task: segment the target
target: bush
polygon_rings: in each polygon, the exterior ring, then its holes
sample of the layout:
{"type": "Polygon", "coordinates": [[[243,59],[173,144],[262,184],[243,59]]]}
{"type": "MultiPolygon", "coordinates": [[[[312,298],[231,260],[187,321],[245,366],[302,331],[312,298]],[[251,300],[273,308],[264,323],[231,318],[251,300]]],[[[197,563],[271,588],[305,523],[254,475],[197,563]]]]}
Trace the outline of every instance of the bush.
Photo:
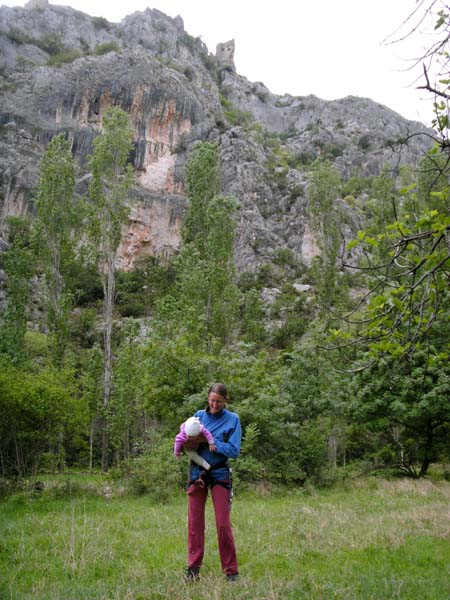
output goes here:
{"type": "Polygon", "coordinates": [[[143,316],[146,314],[146,307],[144,303],[134,300],[132,296],[127,297],[118,308],[119,314],[123,317],[133,317],[135,318],[143,316]]]}
{"type": "Polygon", "coordinates": [[[183,463],[177,462],[173,455],[173,440],[158,434],[154,434],[150,443],[142,455],[120,465],[118,475],[127,482],[132,492],[136,494],[148,494],[155,502],[164,502],[179,491],[183,481],[183,463]]]}
{"type": "Polygon", "coordinates": [[[93,17],[92,20],[95,29],[103,29],[107,31],[110,31],[111,25],[106,18],[102,17],[93,17]]]}
{"type": "Polygon", "coordinates": [[[15,29],[12,29],[6,33],[6,37],[12,42],[18,45],[26,44],[30,44],[34,42],[33,38],[27,35],[22,32],[15,29]]]}
{"type": "Polygon", "coordinates": [[[77,306],[85,306],[103,299],[103,290],[100,276],[97,269],[94,265],[88,265],[83,268],[80,268],[74,275],[74,288],[75,302],[77,306]]]}
{"type": "Polygon", "coordinates": [[[274,332],[273,341],[274,346],[278,348],[288,348],[300,338],[306,332],[306,324],[304,319],[300,317],[294,317],[296,318],[291,318],[274,332]]]}
{"type": "Polygon", "coordinates": [[[46,52],[51,55],[61,54],[67,51],[62,41],[61,34],[53,33],[48,33],[41,38],[33,42],[42,50],[46,52]]]}
{"type": "Polygon", "coordinates": [[[77,341],[80,346],[86,348],[91,347],[95,341],[97,335],[95,326],[97,317],[97,311],[92,308],[78,309],[79,310],[73,312],[70,318],[70,331],[71,339],[77,341]]]}
{"type": "Polygon", "coordinates": [[[116,42],[112,41],[110,42],[106,42],[98,45],[95,49],[95,54],[98,55],[102,55],[106,54],[110,52],[119,52],[121,49],[119,45],[116,42]]]}
{"type": "Polygon", "coordinates": [[[77,50],[69,50],[65,51],[51,55],[46,64],[49,66],[59,66],[63,64],[70,63],[74,61],[82,56],[81,52],[77,50]]]}

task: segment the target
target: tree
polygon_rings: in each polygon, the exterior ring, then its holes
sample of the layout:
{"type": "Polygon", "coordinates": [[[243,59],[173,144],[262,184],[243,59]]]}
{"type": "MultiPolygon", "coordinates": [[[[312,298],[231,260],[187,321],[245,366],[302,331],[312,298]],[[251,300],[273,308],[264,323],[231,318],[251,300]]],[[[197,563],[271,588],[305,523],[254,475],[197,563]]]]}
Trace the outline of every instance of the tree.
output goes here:
{"type": "Polygon", "coordinates": [[[13,473],[20,477],[30,473],[36,474],[42,456],[46,453],[50,453],[52,457],[56,455],[61,467],[64,460],[63,447],[61,443],[61,434],[64,430],[65,423],[70,420],[76,396],[72,378],[69,372],[48,367],[27,370],[23,367],[12,363],[8,358],[3,356],[0,361],[0,454],[3,476],[13,473]]]}
{"type": "Polygon", "coordinates": [[[417,186],[413,185],[401,191],[398,201],[394,206],[396,219],[386,225],[377,233],[358,232],[358,238],[346,247],[350,249],[358,245],[362,248],[364,260],[358,269],[366,273],[369,290],[364,298],[366,305],[360,302],[357,308],[365,307],[361,310],[348,314],[343,318],[354,329],[349,333],[336,332],[344,345],[349,337],[355,337],[355,329],[359,332],[358,341],[368,345],[373,357],[386,352],[397,355],[411,354],[421,345],[436,321],[448,310],[448,289],[450,277],[450,211],[449,190],[429,191],[427,197],[417,198],[417,186]]]}
{"type": "Polygon", "coordinates": [[[6,305],[0,319],[0,352],[7,354],[15,361],[19,362],[24,359],[24,341],[28,317],[27,311],[31,293],[31,280],[36,268],[35,252],[33,247],[30,223],[17,217],[10,217],[8,223],[9,227],[8,248],[1,253],[1,264],[6,276],[5,281],[6,305]]]}
{"type": "Polygon", "coordinates": [[[74,203],[75,169],[69,143],[61,133],[53,138],[41,161],[39,181],[35,193],[35,202],[37,217],[35,226],[40,245],[40,251],[45,277],[48,312],[48,324],[52,339],[53,353],[55,364],[62,365],[68,338],[68,317],[73,299],[70,277],[75,257],[75,245],[78,232],[77,227],[81,222],[77,208],[74,203]]]}
{"type": "MultiPolygon", "coordinates": [[[[115,266],[117,250],[121,239],[121,229],[128,216],[127,195],[132,183],[132,167],[127,164],[132,147],[133,134],[127,114],[118,107],[111,107],[103,117],[103,133],[95,141],[91,163],[92,169],[92,178],[89,190],[92,205],[90,218],[91,230],[91,240],[100,274],[104,293],[103,312],[104,355],[103,408],[106,413],[110,401],[113,371],[112,356],[112,342],[113,312],[115,296],[115,266]]],[[[102,441],[102,469],[107,470],[107,428],[104,422],[102,441]]]]}
{"type": "Polygon", "coordinates": [[[197,144],[186,166],[186,185],[187,195],[190,202],[183,226],[182,233],[182,240],[184,244],[193,243],[202,256],[206,250],[206,242],[208,234],[207,209],[210,202],[219,191],[220,185],[218,166],[218,150],[217,145],[205,142],[197,144]]]}
{"type": "Polygon", "coordinates": [[[318,296],[322,307],[329,307],[334,304],[338,296],[337,275],[336,263],[343,238],[341,230],[343,223],[343,211],[342,204],[339,199],[341,191],[342,183],[339,175],[329,162],[320,160],[314,163],[312,177],[308,191],[309,207],[308,212],[311,226],[316,235],[321,252],[320,257],[316,259],[313,269],[318,296]]]}
{"type": "MultiPolygon", "coordinates": [[[[217,195],[220,186],[218,172],[218,150],[216,144],[200,143],[195,148],[186,168],[187,192],[190,201],[182,231],[183,246],[176,262],[177,276],[174,287],[174,301],[170,306],[173,316],[172,320],[181,324],[181,328],[189,335],[192,343],[198,348],[204,347],[211,350],[216,342],[220,346],[229,342],[234,334],[238,313],[239,293],[234,281],[234,213],[236,205],[234,200],[217,195]]],[[[160,308],[169,309],[167,299],[160,308]]]]}
{"type": "MultiPolygon", "coordinates": [[[[396,353],[401,346],[406,352],[413,351],[430,329],[445,305],[450,266],[450,218],[449,211],[450,141],[449,137],[450,127],[449,109],[450,91],[450,13],[448,5],[438,0],[427,3],[421,2],[387,41],[393,45],[417,33],[426,33],[432,41],[423,54],[414,60],[414,66],[422,65],[425,83],[419,87],[433,94],[435,99],[433,124],[435,145],[421,165],[417,184],[404,190],[399,201],[393,203],[394,215],[375,235],[368,234],[367,230],[358,234],[358,243],[367,251],[365,255],[379,259],[366,265],[368,273],[372,275],[372,288],[366,298],[370,298],[368,326],[365,331],[368,343],[377,342],[383,347],[390,346],[396,353]]],[[[408,142],[401,139],[400,144],[408,142]]]]}
{"type": "Polygon", "coordinates": [[[117,351],[117,357],[115,367],[114,390],[111,398],[108,422],[111,444],[117,458],[122,457],[127,461],[132,456],[133,450],[145,436],[145,419],[143,399],[144,395],[144,379],[142,375],[142,366],[145,365],[142,346],[137,339],[139,331],[139,323],[132,319],[126,319],[122,333],[122,342],[117,351]]]}
{"type": "Polygon", "coordinates": [[[416,477],[425,476],[431,463],[445,458],[449,453],[450,413],[450,372],[448,354],[437,349],[442,346],[443,338],[448,339],[449,329],[448,324],[439,331],[433,332],[428,343],[419,349],[407,360],[401,360],[390,354],[386,354],[369,368],[358,373],[353,385],[354,394],[349,409],[352,420],[361,423],[369,423],[384,436],[385,441],[382,454],[385,464],[392,465],[404,473],[416,477]]]}

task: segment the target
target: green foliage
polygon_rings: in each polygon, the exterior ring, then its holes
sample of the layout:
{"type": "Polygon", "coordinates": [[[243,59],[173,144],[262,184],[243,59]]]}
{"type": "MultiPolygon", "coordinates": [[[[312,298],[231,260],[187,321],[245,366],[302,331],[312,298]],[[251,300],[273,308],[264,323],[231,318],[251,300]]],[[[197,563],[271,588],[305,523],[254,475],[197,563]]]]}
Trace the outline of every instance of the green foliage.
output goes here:
{"type": "Polygon", "coordinates": [[[94,141],[94,152],[91,160],[92,178],[89,188],[89,193],[91,202],[89,218],[90,229],[89,233],[91,254],[94,258],[99,270],[104,293],[103,310],[104,359],[103,368],[103,412],[98,414],[102,435],[102,470],[108,469],[108,432],[107,427],[108,409],[112,392],[113,372],[112,338],[113,328],[113,313],[116,287],[115,270],[116,253],[120,243],[122,227],[127,218],[129,209],[127,201],[128,192],[132,184],[133,177],[131,165],[127,165],[132,147],[133,134],[128,114],[118,107],[110,107],[103,116],[103,133],[94,141]]]}
{"type": "Polygon", "coordinates": [[[18,45],[35,43],[32,37],[16,29],[12,28],[6,33],[7,39],[14,43],[18,45]]]}
{"type": "Polygon", "coordinates": [[[449,451],[448,436],[450,428],[450,372],[447,355],[437,353],[435,347],[428,347],[418,351],[408,360],[399,361],[395,356],[386,355],[375,363],[371,368],[360,373],[355,381],[357,391],[350,409],[360,422],[372,422],[375,427],[386,436],[386,445],[392,451],[383,455],[384,464],[392,464],[402,471],[415,476],[426,474],[430,464],[437,461],[449,451]]]}
{"type": "Polygon", "coordinates": [[[447,287],[450,259],[445,239],[450,225],[447,208],[448,204],[448,192],[431,192],[428,201],[441,209],[429,208],[417,199],[415,186],[402,190],[398,210],[394,204],[395,220],[387,223],[379,234],[375,228],[358,233],[358,239],[352,245],[360,245],[370,266],[369,273],[374,275],[375,286],[368,305],[365,328],[370,347],[374,355],[386,352],[398,355],[413,352],[422,337],[427,335],[434,322],[445,312],[448,300],[447,287]]]}
{"type": "Polygon", "coordinates": [[[95,50],[95,54],[100,56],[106,54],[110,52],[119,52],[121,49],[119,45],[116,42],[113,41],[109,42],[105,42],[96,46],[95,50]]]}
{"type": "Polygon", "coordinates": [[[36,225],[36,236],[40,243],[40,257],[45,276],[46,288],[46,298],[49,328],[52,336],[54,359],[57,364],[63,363],[68,336],[68,316],[73,302],[73,287],[71,279],[74,268],[76,243],[80,225],[80,214],[74,202],[75,168],[69,143],[61,133],[53,138],[41,160],[39,180],[35,192],[35,205],[37,214],[36,225]]]}
{"type": "Polygon", "coordinates": [[[241,337],[244,342],[253,343],[260,345],[266,341],[267,337],[267,333],[264,324],[264,307],[260,297],[260,291],[254,288],[251,288],[243,294],[243,301],[242,312],[240,321],[241,329],[241,337]]]}
{"type": "Polygon", "coordinates": [[[51,55],[63,54],[68,51],[64,46],[61,33],[55,33],[49,33],[45,34],[39,39],[33,41],[40,49],[46,52],[51,55]]]}
{"type": "MultiPolygon", "coordinates": [[[[164,339],[160,331],[155,331],[143,348],[142,371],[139,375],[144,405],[152,416],[175,427],[188,416],[190,409],[186,407],[187,398],[203,389],[210,373],[213,360],[210,356],[197,350],[196,346],[191,343],[191,338],[181,334],[174,336],[172,327],[169,331],[170,337],[164,339]]],[[[200,405],[196,404],[195,410],[202,407],[203,401],[200,405]]]]}
{"type": "Polygon", "coordinates": [[[183,477],[180,465],[175,465],[172,451],[173,441],[155,432],[151,432],[149,441],[146,445],[143,454],[126,462],[120,464],[119,474],[136,494],[144,494],[155,502],[164,503],[174,496],[179,488],[183,477]]]}
{"type": "Polygon", "coordinates": [[[127,164],[132,147],[132,132],[127,114],[118,107],[108,108],[103,118],[104,133],[95,140],[92,161],[92,180],[90,186],[91,211],[90,218],[92,247],[95,251],[104,289],[106,289],[108,276],[114,267],[112,261],[121,239],[121,227],[128,215],[127,194],[132,182],[132,168],[127,164]]]}
{"type": "Polygon", "coordinates": [[[234,127],[239,126],[244,128],[248,128],[251,124],[253,120],[253,117],[251,113],[247,111],[243,111],[234,107],[224,111],[224,115],[229,124],[234,127]]]}
{"type": "Polygon", "coordinates": [[[51,55],[47,61],[47,66],[58,66],[72,62],[84,55],[79,51],[74,49],[72,50],[65,50],[61,52],[57,52],[51,55]]]}
{"type": "Polygon", "coordinates": [[[107,410],[108,431],[110,448],[116,453],[118,453],[126,459],[133,454],[133,449],[139,446],[145,434],[144,425],[146,417],[144,407],[145,398],[142,373],[140,367],[144,362],[144,351],[142,346],[137,340],[139,332],[139,323],[133,319],[129,318],[123,323],[122,340],[116,352],[116,356],[114,372],[114,387],[107,410]]]}
{"type": "Polygon", "coordinates": [[[239,292],[233,281],[234,219],[235,203],[232,199],[219,196],[218,153],[216,144],[203,143],[197,145],[186,167],[187,192],[190,203],[185,219],[182,232],[183,242],[182,250],[175,264],[177,276],[174,288],[173,302],[160,305],[160,309],[168,315],[167,309],[171,306],[172,312],[172,320],[182,323],[182,330],[189,333],[193,344],[211,346],[215,338],[222,344],[230,340],[233,334],[238,313],[239,299],[239,292]]]}
{"type": "Polygon", "coordinates": [[[74,385],[70,372],[57,371],[52,368],[43,368],[36,372],[30,371],[23,367],[14,366],[7,357],[0,357],[0,429],[1,451],[3,459],[3,469],[20,477],[31,471],[36,472],[39,466],[40,455],[45,452],[52,451],[57,452],[61,467],[63,460],[63,446],[64,430],[70,420],[72,412],[76,410],[76,404],[73,400],[74,385]]]}
{"type": "Polygon", "coordinates": [[[75,265],[73,275],[74,305],[83,307],[95,304],[103,298],[103,290],[100,276],[97,265],[88,262],[84,264],[75,265]]]}
{"type": "Polygon", "coordinates": [[[72,312],[70,320],[70,336],[71,340],[76,342],[81,348],[89,348],[97,341],[98,335],[96,331],[97,315],[97,311],[92,308],[83,308],[72,312]]]}
{"type": "Polygon", "coordinates": [[[92,22],[94,26],[95,29],[103,29],[107,31],[110,31],[111,27],[111,25],[107,19],[103,17],[101,17],[95,16],[97,17],[92,17],[92,22]]]}
{"type": "Polygon", "coordinates": [[[192,54],[195,54],[199,44],[199,39],[192,36],[186,32],[183,32],[183,35],[180,37],[179,42],[188,48],[192,54]]]}
{"type": "Polygon", "coordinates": [[[117,272],[117,286],[116,303],[119,313],[123,316],[137,317],[147,315],[156,305],[159,299],[169,293],[175,281],[175,272],[173,262],[164,262],[152,256],[142,258],[135,263],[133,271],[121,272],[117,272]]]}
{"type": "Polygon", "coordinates": [[[9,233],[9,247],[0,256],[0,264],[6,275],[4,287],[6,295],[6,306],[0,317],[0,352],[7,354],[15,361],[21,361],[24,357],[24,343],[28,317],[28,306],[31,294],[31,279],[35,272],[36,262],[30,225],[28,221],[18,218],[10,217],[8,221],[9,233]]]}
{"type": "Polygon", "coordinates": [[[184,244],[194,242],[202,254],[205,250],[206,238],[208,234],[206,220],[206,212],[208,204],[219,191],[220,187],[218,164],[218,150],[216,144],[202,143],[196,145],[186,167],[186,185],[187,193],[190,203],[184,222],[182,234],[184,244]]]}
{"type": "Polygon", "coordinates": [[[313,274],[319,299],[323,306],[330,306],[335,304],[342,291],[338,286],[336,263],[342,238],[341,231],[344,219],[342,206],[338,202],[341,192],[341,180],[339,175],[328,161],[317,161],[314,165],[311,182],[308,191],[309,202],[308,209],[311,226],[315,232],[317,241],[322,254],[315,261],[313,267],[313,274]]]}

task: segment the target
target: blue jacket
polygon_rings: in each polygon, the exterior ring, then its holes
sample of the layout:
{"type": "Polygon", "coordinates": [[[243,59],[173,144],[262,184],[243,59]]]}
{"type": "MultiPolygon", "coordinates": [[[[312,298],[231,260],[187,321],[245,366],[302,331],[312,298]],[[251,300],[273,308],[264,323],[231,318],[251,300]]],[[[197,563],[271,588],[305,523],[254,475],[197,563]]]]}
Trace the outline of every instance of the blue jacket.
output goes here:
{"type": "MultiPolygon", "coordinates": [[[[197,411],[194,416],[199,418],[202,423],[213,435],[216,451],[211,453],[207,444],[199,444],[198,452],[211,466],[210,474],[217,480],[227,480],[229,476],[228,468],[223,466],[215,469],[214,465],[222,464],[229,458],[236,458],[239,456],[241,444],[241,427],[240,420],[237,414],[229,411],[225,408],[216,414],[212,414],[208,411],[204,410],[197,411]]],[[[191,474],[191,480],[197,479],[200,473],[200,468],[194,464],[191,474]]]]}

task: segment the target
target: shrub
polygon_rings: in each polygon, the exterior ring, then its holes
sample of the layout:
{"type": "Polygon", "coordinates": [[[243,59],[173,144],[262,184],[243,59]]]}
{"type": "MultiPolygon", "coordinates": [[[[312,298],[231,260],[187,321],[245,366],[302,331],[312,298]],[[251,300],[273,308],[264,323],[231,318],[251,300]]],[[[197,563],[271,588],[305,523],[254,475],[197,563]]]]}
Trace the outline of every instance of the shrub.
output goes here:
{"type": "Polygon", "coordinates": [[[306,324],[304,319],[300,317],[295,317],[288,320],[275,331],[273,335],[273,343],[276,348],[286,348],[290,346],[300,338],[305,332],[306,328],[306,324]]]}
{"type": "Polygon", "coordinates": [[[74,276],[74,285],[76,305],[80,306],[84,306],[91,303],[94,303],[103,298],[103,290],[100,276],[96,267],[91,264],[80,269],[74,276]]]}
{"type": "Polygon", "coordinates": [[[105,29],[106,31],[110,31],[111,25],[107,19],[103,17],[93,17],[92,20],[95,29],[105,29]]]}
{"type": "Polygon", "coordinates": [[[190,81],[191,81],[194,79],[195,73],[194,69],[192,67],[188,66],[186,66],[182,71],[186,78],[190,81]]]}
{"type": "Polygon", "coordinates": [[[119,46],[116,42],[112,41],[110,42],[106,42],[98,45],[95,49],[95,54],[98,55],[102,55],[106,54],[110,52],[117,52],[121,51],[119,46]]]}
{"type": "Polygon", "coordinates": [[[188,48],[193,55],[197,46],[197,39],[192,36],[186,32],[185,31],[179,40],[179,42],[188,48]]]}
{"type": "Polygon", "coordinates": [[[77,341],[83,347],[91,347],[95,340],[96,336],[96,331],[95,327],[97,316],[96,310],[92,308],[78,309],[79,310],[73,312],[70,319],[70,332],[71,338],[77,341]]]}
{"type": "Polygon", "coordinates": [[[77,50],[69,50],[65,51],[51,55],[47,61],[47,66],[59,66],[63,64],[70,63],[82,56],[81,52],[77,50]]]}
{"type": "Polygon", "coordinates": [[[315,153],[311,151],[301,151],[293,156],[292,162],[289,163],[292,168],[298,168],[298,166],[306,166],[310,165],[315,161],[317,157],[315,153]]]}
{"type": "Polygon", "coordinates": [[[370,145],[371,145],[370,136],[368,134],[362,135],[358,141],[358,146],[361,150],[365,150],[369,149],[370,145]]]}
{"type": "Polygon", "coordinates": [[[277,252],[275,257],[273,261],[276,264],[280,266],[285,266],[296,267],[297,261],[292,251],[288,248],[280,248],[277,252]]]}
{"type": "Polygon", "coordinates": [[[6,33],[6,37],[12,42],[18,45],[35,43],[33,39],[29,36],[22,32],[15,29],[12,29],[6,33]]]}
{"type": "Polygon", "coordinates": [[[165,502],[180,489],[183,479],[183,464],[175,462],[172,450],[173,440],[165,437],[160,434],[154,433],[150,443],[142,455],[120,465],[119,474],[129,485],[132,493],[149,495],[154,501],[165,502]]]}
{"type": "Polygon", "coordinates": [[[146,308],[144,303],[135,300],[131,297],[127,297],[127,298],[118,308],[119,312],[122,317],[134,317],[134,318],[142,316],[146,314],[146,308]]]}
{"type": "Polygon", "coordinates": [[[50,33],[45,35],[38,40],[34,42],[40,49],[46,52],[51,55],[55,55],[60,54],[67,53],[67,50],[64,45],[62,41],[61,35],[56,33],[50,33]]]}
{"type": "Polygon", "coordinates": [[[249,126],[253,120],[253,116],[250,112],[241,110],[236,108],[232,108],[232,109],[224,111],[224,115],[227,121],[233,126],[240,126],[245,128],[249,126]]]}

